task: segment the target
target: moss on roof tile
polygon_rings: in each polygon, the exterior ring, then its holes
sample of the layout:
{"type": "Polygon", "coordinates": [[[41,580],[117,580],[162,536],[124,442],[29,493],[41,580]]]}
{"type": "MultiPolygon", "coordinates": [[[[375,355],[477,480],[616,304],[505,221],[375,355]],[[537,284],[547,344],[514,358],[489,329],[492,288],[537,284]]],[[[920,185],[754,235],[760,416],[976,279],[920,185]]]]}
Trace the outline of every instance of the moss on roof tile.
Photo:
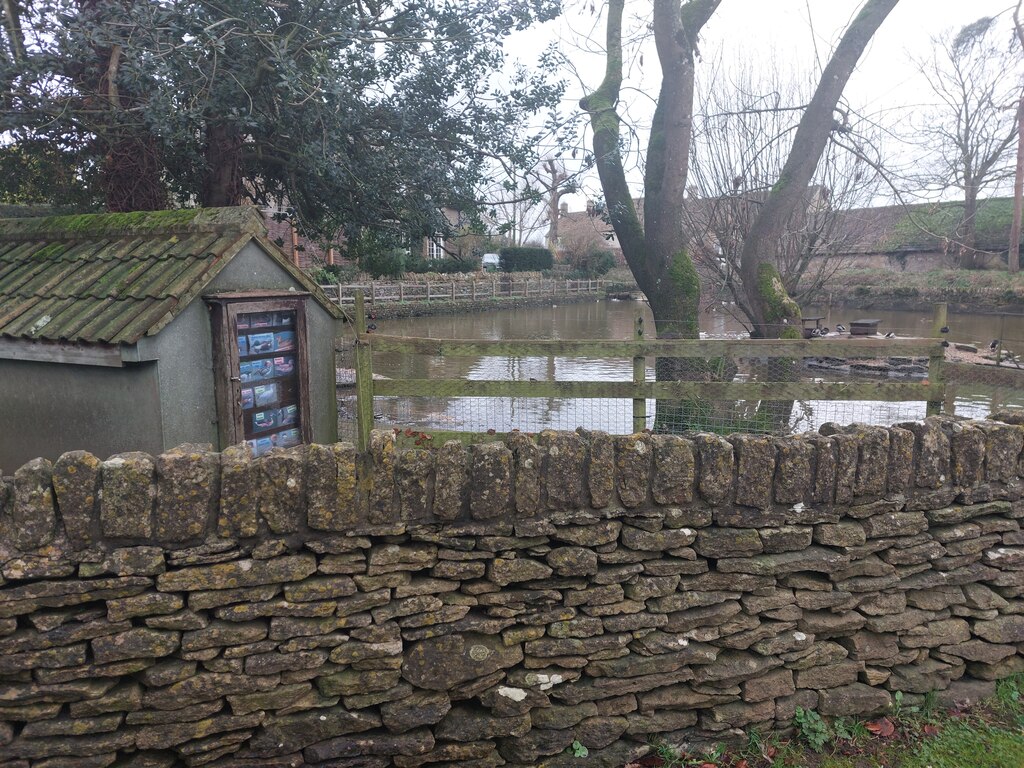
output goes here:
{"type": "Polygon", "coordinates": [[[203,232],[248,232],[254,234],[264,234],[265,227],[258,211],[251,207],[187,209],[117,213],[64,215],[6,219],[0,219],[0,240],[22,240],[28,238],[37,238],[43,240],[76,240],[144,235],[149,236],[164,234],[170,235],[203,232]]]}

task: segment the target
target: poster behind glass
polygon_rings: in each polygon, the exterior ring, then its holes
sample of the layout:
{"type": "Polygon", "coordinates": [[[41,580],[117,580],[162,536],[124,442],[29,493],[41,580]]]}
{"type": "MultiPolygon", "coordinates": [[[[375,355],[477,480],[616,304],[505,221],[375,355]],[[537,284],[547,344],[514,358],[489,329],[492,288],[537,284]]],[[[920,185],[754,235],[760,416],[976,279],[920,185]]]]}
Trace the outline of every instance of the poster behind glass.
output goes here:
{"type": "Polygon", "coordinates": [[[296,312],[292,310],[237,314],[236,330],[241,388],[241,404],[245,439],[256,457],[276,447],[288,448],[301,442],[296,333],[296,312]]]}

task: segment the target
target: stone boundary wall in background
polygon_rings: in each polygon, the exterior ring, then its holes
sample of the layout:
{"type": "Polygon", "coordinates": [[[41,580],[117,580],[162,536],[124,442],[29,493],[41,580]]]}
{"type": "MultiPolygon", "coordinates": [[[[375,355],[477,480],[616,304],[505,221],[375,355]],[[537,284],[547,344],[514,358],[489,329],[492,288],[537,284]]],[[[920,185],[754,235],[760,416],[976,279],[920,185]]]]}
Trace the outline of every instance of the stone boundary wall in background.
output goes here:
{"type": "Polygon", "coordinates": [[[1023,426],[931,419],[890,428],[826,426],[821,433],[790,438],[546,433],[467,448],[453,442],[430,450],[397,448],[391,434],[375,433],[367,456],[347,445],[309,446],[252,460],[238,447],[216,454],[189,445],[157,457],[128,453],[103,461],[81,451],[21,466],[0,488],[0,767],[57,768],[212,766],[218,768],[621,765],[657,738],[678,742],[736,737],[739,729],[787,727],[798,705],[829,715],[864,716],[885,711],[895,690],[911,700],[937,690],[941,701],[971,701],[992,691],[994,680],[1024,669],[1023,426]],[[564,752],[576,740],[591,751],[583,761],[564,752]]]}

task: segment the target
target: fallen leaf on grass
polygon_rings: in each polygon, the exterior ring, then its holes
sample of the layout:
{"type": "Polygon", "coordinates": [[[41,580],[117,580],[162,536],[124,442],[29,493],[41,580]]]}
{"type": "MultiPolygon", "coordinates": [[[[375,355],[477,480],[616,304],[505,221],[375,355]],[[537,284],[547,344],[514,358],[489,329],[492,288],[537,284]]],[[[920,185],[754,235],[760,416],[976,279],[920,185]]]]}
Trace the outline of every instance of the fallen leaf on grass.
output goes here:
{"type": "Polygon", "coordinates": [[[733,768],[749,768],[749,764],[746,759],[742,759],[735,764],[733,768]]]}
{"type": "Polygon", "coordinates": [[[934,736],[939,733],[939,729],[936,725],[930,724],[926,724],[923,728],[923,734],[927,736],[934,736]]]}
{"type": "Polygon", "coordinates": [[[884,717],[879,720],[867,723],[865,728],[875,735],[881,738],[889,738],[893,736],[895,732],[895,727],[892,721],[888,717],[884,717]]]}

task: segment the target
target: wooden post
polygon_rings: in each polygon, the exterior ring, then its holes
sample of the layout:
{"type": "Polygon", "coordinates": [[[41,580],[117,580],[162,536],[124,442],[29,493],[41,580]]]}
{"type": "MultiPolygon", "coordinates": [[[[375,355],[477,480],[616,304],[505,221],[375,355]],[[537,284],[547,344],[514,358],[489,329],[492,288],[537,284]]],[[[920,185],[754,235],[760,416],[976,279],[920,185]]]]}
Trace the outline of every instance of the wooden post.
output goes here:
{"type": "MultiPolygon", "coordinates": [[[[944,396],[943,366],[944,362],[944,347],[940,346],[929,355],[928,379],[930,388],[934,388],[938,395],[929,400],[926,404],[926,415],[931,416],[941,414],[944,396]]],[[[946,335],[940,330],[948,326],[948,305],[944,302],[934,304],[931,332],[932,338],[945,339],[946,335]]]]}
{"type": "Polygon", "coordinates": [[[404,285],[400,280],[399,285],[399,302],[405,302],[404,285]]]}
{"type": "Polygon", "coordinates": [[[944,398],[945,383],[944,378],[944,354],[945,348],[938,346],[929,356],[928,377],[929,389],[936,393],[926,402],[926,415],[931,416],[939,415],[942,411],[942,406],[944,398]]]}
{"type": "MultiPolygon", "coordinates": [[[[640,433],[646,428],[646,397],[633,398],[633,433],[640,433]]],[[[646,361],[644,356],[633,356],[633,384],[642,385],[646,379],[646,361]]],[[[635,326],[634,341],[641,341],[643,337],[643,316],[638,316],[635,320],[635,326]]]]}
{"type": "Polygon", "coordinates": [[[338,302],[338,306],[343,306],[342,285],[340,278],[338,284],[337,282],[338,302]]]}
{"type": "Polygon", "coordinates": [[[431,299],[430,281],[428,280],[424,282],[426,282],[426,301],[429,303],[431,299]]]}
{"type": "Polygon", "coordinates": [[[935,304],[933,310],[933,318],[931,330],[931,338],[942,338],[945,336],[941,332],[941,328],[947,327],[947,303],[941,302],[935,304]]]}
{"type": "Polygon", "coordinates": [[[477,282],[475,279],[471,281],[471,299],[475,302],[477,298],[477,282]]]}
{"type": "Polygon", "coordinates": [[[451,300],[454,302],[456,299],[456,283],[454,279],[451,282],[451,300]]]}
{"type": "Polygon", "coordinates": [[[1003,339],[1005,331],[1005,314],[1000,314],[999,328],[997,337],[996,356],[996,367],[1001,365],[1003,339]]]}
{"type": "Polygon", "coordinates": [[[357,449],[364,454],[368,449],[369,441],[374,419],[373,400],[372,351],[367,334],[363,290],[356,290],[354,310],[356,338],[355,344],[357,431],[357,449]]]}
{"type": "Polygon", "coordinates": [[[497,279],[492,279],[492,298],[496,298],[497,296],[497,279]]]}
{"type": "Polygon", "coordinates": [[[370,285],[370,300],[371,306],[375,306],[376,300],[375,281],[371,280],[370,285]]]}

